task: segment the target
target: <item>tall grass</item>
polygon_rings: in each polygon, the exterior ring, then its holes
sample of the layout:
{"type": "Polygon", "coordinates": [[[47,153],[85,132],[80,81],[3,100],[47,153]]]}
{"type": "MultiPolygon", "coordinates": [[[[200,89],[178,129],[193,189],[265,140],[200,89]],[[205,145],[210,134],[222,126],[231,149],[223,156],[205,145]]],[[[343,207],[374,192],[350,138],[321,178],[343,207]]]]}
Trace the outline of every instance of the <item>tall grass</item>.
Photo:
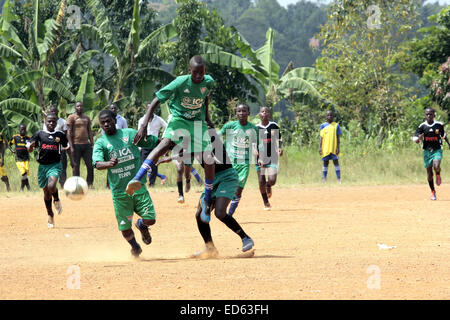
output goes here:
{"type": "MultiPolygon", "coordinates": [[[[412,142],[408,146],[398,147],[387,144],[378,147],[373,143],[354,145],[343,139],[341,146],[341,152],[339,159],[341,169],[342,185],[369,185],[426,183],[426,173],[423,163],[421,147],[412,142]]],[[[322,174],[322,163],[317,146],[300,147],[290,146],[284,149],[284,154],[280,158],[279,171],[277,185],[287,187],[320,186],[322,174]]],[[[158,177],[154,191],[176,191],[176,168],[174,164],[168,163],[159,166],[159,172],[168,177],[166,184],[162,186],[158,177]]],[[[14,155],[6,150],[6,166],[11,186],[13,192],[18,192],[20,187],[20,175],[15,163],[14,155]]],[[[101,192],[106,191],[106,171],[101,171],[94,169],[95,178],[94,183],[95,190],[90,192],[101,192]]],[[[444,155],[441,165],[444,184],[450,177],[450,153],[446,144],[444,146],[444,155]]],[[[37,184],[37,174],[38,164],[32,155],[30,163],[30,184],[33,190],[41,192],[37,184]]],[[[258,188],[256,172],[253,165],[245,188],[258,188]]],[[[328,174],[327,185],[337,185],[333,162],[330,161],[328,174]]],[[[193,189],[200,189],[200,187],[192,175],[191,184],[193,189]]],[[[81,176],[86,178],[86,167],[81,160],[81,176]]],[[[6,188],[0,181],[0,195],[6,194],[6,188]]],[[[203,169],[196,163],[194,166],[203,178],[203,169]]],[[[72,169],[68,163],[67,175],[72,177],[72,169]]]]}

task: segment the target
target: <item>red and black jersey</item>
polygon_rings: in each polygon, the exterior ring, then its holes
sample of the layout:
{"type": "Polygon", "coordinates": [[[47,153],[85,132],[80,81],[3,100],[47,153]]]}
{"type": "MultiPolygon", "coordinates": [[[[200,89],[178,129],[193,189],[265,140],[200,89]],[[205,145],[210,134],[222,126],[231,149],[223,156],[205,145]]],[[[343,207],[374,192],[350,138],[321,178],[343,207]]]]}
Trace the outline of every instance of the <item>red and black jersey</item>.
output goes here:
{"type": "Polygon", "coordinates": [[[424,139],[422,145],[424,150],[432,151],[441,149],[442,143],[442,138],[445,134],[443,123],[434,121],[431,125],[426,122],[422,123],[417,129],[414,136],[417,137],[421,134],[424,133],[424,139]]]}
{"type": "Polygon", "coordinates": [[[30,141],[30,137],[28,136],[22,136],[19,134],[15,134],[12,138],[10,142],[10,146],[15,146],[15,149],[16,161],[28,161],[29,159],[29,153],[26,146],[29,141],[30,141]]]}
{"type": "Polygon", "coordinates": [[[274,164],[278,163],[278,148],[281,148],[281,144],[282,140],[279,126],[274,122],[270,121],[266,126],[263,126],[262,123],[257,124],[257,128],[259,129],[259,138],[261,143],[259,149],[259,158],[262,160],[263,164],[268,164],[272,163],[274,164]]]}
{"type": "Polygon", "coordinates": [[[31,138],[31,142],[36,141],[35,147],[39,148],[39,154],[37,160],[40,164],[46,165],[56,163],[61,160],[61,147],[67,147],[68,143],[67,137],[63,132],[59,131],[50,132],[48,131],[42,130],[35,133],[31,138]]]}

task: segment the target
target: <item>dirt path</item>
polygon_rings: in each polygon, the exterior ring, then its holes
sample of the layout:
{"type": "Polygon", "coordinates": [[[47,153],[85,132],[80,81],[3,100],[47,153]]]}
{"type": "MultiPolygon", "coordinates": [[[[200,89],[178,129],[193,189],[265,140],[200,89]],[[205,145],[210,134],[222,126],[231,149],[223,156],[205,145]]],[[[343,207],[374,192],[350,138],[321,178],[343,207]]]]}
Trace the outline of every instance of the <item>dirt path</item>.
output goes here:
{"type": "Polygon", "coordinates": [[[261,198],[256,190],[245,190],[235,217],[256,243],[255,257],[246,259],[237,258],[241,248],[241,240],[216,219],[212,219],[211,227],[220,258],[212,260],[196,260],[188,257],[204,247],[197,229],[194,214],[199,194],[193,190],[186,195],[187,202],[182,205],[176,203],[176,192],[151,192],[157,212],[157,223],[151,230],[153,243],[145,248],[140,260],[130,259],[129,246],[117,230],[110,195],[107,191],[89,194],[83,201],[73,202],[62,196],[64,213],[56,218],[56,229],[47,229],[45,209],[41,194],[7,197],[3,193],[0,197],[0,298],[5,299],[213,299],[296,299],[448,299],[450,294],[450,186],[445,184],[438,188],[438,201],[429,201],[427,185],[360,187],[275,188],[272,199],[273,211],[263,211],[261,198]],[[378,244],[396,247],[389,250],[380,249],[378,244]]]}

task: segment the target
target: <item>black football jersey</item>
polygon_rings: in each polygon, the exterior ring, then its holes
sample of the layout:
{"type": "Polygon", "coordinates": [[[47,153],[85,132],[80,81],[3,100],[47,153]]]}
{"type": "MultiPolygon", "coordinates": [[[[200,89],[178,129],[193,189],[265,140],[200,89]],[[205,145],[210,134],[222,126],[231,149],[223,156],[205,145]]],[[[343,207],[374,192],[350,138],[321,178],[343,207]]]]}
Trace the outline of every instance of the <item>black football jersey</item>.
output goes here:
{"type": "Polygon", "coordinates": [[[67,137],[63,132],[59,131],[50,132],[48,131],[42,130],[35,133],[31,138],[31,142],[36,141],[35,145],[39,150],[39,154],[37,160],[40,164],[46,165],[56,163],[61,160],[61,147],[67,147],[68,143],[67,137]]]}
{"type": "Polygon", "coordinates": [[[28,136],[21,136],[17,134],[12,137],[12,138],[10,142],[10,146],[14,145],[15,149],[16,161],[28,161],[29,159],[29,153],[26,146],[29,141],[30,141],[30,137],[28,136]]]}
{"type": "Polygon", "coordinates": [[[424,150],[432,151],[441,149],[442,143],[442,137],[444,137],[445,133],[443,124],[440,122],[434,121],[431,125],[426,122],[422,123],[417,129],[414,136],[418,137],[422,132],[424,135],[424,139],[422,145],[424,150]]]}
{"type": "Polygon", "coordinates": [[[259,130],[260,145],[259,148],[259,158],[262,160],[263,164],[278,163],[278,151],[279,145],[282,140],[281,136],[280,129],[277,123],[270,121],[265,127],[260,123],[256,125],[259,130]]]}

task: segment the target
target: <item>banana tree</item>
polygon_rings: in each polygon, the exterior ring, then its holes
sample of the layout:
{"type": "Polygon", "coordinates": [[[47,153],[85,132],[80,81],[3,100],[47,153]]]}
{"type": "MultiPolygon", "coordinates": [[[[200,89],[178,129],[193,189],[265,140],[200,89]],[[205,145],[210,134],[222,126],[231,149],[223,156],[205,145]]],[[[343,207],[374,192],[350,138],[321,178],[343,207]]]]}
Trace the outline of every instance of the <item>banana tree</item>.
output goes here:
{"type": "Polygon", "coordinates": [[[58,43],[62,20],[65,10],[66,1],[62,0],[56,19],[49,19],[42,23],[39,19],[39,0],[34,0],[33,5],[34,12],[32,21],[28,26],[28,47],[19,38],[17,31],[11,23],[17,17],[12,13],[9,0],[4,3],[2,16],[0,18],[0,56],[1,64],[7,74],[5,82],[0,87],[0,107],[2,124],[9,124],[15,126],[22,122],[27,124],[27,128],[31,131],[36,130],[40,125],[46,106],[49,93],[53,91],[59,96],[71,102],[76,98],[66,87],[63,82],[57,79],[48,72],[49,63],[53,60],[52,55],[60,50],[58,43]]]}
{"type": "Polygon", "coordinates": [[[312,98],[320,98],[320,94],[315,88],[322,79],[313,68],[294,68],[290,63],[280,78],[279,74],[280,68],[274,58],[274,47],[275,31],[269,27],[266,33],[266,41],[264,45],[256,50],[253,50],[250,45],[238,31],[234,30],[233,41],[239,49],[241,56],[223,51],[220,47],[206,42],[201,42],[203,55],[207,61],[224,66],[237,69],[241,72],[250,76],[259,86],[264,96],[265,102],[268,105],[273,106],[282,99],[292,99],[305,101],[312,98]]]}
{"type": "Polygon", "coordinates": [[[138,67],[151,58],[152,52],[152,48],[157,48],[160,44],[168,41],[177,35],[173,24],[165,25],[154,31],[141,41],[140,38],[141,29],[140,24],[140,7],[139,0],[134,0],[133,14],[131,26],[128,39],[125,50],[121,50],[110,18],[101,0],[87,0],[86,3],[88,7],[94,15],[96,25],[85,24],[81,25],[81,31],[85,37],[92,40],[100,47],[100,51],[113,59],[117,71],[114,78],[115,86],[115,91],[111,100],[132,103],[132,99],[124,99],[125,96],[131,97],[143,92],[143,87],[148,89],[154,79],[166,82],[171,81],[174,77],[169,73],[158,68],[150,67],[138,67]],[[137,84],[132,84],[132,92],[124,92],[132,76],[138,71],[145,72],[147,79],[137,84]]]}

